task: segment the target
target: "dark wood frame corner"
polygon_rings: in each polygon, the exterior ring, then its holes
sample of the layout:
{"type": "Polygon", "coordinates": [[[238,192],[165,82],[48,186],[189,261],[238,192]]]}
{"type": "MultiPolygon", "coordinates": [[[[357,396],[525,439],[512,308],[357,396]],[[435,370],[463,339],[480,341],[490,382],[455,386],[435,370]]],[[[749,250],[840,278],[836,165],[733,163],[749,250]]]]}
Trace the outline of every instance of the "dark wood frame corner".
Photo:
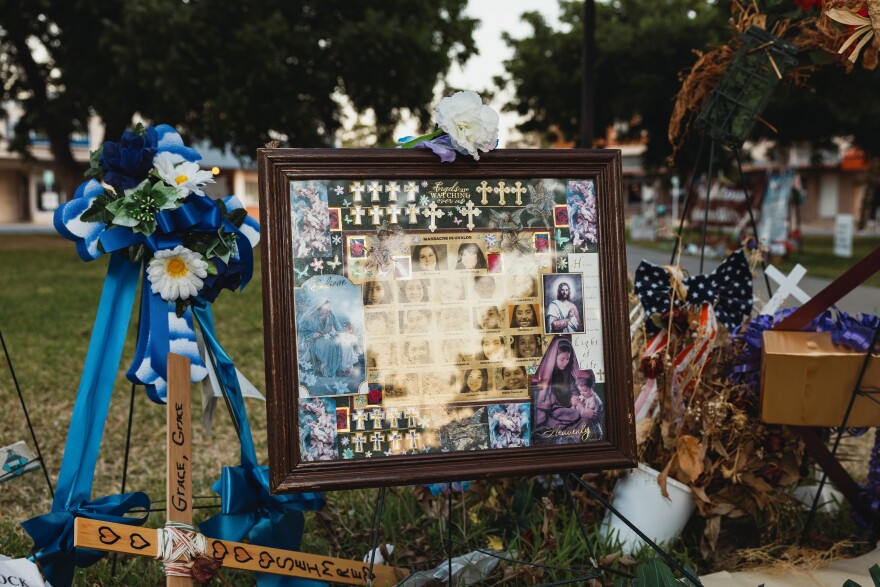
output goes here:
{"type": "Polygon", "coordinates": [[[261,257],[262,261],[270,480],[273,492],[292,493],[318,490],[398,485],[456,480],[635,467],[636,459],[623,206],[624,202],[620,152],[616,150],[497,150],[484,155],[478,162],[462,156],[452,164],[442,163],[428,150],[362,149],[259,149],[258,154],[262,232],[261,257]],[[527,447],[498,451],[455,452],[399,456],[380,459],[300,462],[297,414],[297,367],[293,292],[292,234],[289,187],[291,180],[364,178],[386,179],[424,178],[430,179],[545,178],[594,180],[599,212],[599,264],[606,403],[605,439],[594,443],[527,447]]]}

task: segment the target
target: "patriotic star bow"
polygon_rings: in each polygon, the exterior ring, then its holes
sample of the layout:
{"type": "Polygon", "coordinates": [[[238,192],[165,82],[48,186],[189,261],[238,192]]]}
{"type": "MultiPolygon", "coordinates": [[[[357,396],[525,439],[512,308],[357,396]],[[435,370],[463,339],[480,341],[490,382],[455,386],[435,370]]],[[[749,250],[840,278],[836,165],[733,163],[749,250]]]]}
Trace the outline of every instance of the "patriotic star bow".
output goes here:
{"type": "MultiPolygon", "coordinates": [[[[647,314],[664,313],[669,310],[671,299],[674,306],[712,304],[719,321],[730,331],[743,322],[751,312],[753,286],[751,272],[742,248],[730,255],[710,274],[677,277],[667,268],[642,260],[635,273],[634,290],[647,314]]],[[[657,330],[650,321],[645,321],[649,330],[657,330]]]]}

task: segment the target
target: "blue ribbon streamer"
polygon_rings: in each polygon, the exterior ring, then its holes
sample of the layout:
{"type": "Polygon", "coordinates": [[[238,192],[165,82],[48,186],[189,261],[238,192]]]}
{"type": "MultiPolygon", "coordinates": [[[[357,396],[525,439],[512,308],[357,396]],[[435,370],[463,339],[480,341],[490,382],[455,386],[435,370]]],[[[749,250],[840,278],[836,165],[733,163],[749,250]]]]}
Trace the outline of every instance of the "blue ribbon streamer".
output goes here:
{"type": "Polygon", "coordinates": [[[133,306],[140,268],[118,255],[111,255],[72,415],[51,513],[28,520],[21,524],[34,540],[37,560],[43,565],[47,578],[56,587],[67,587],[72,581],[74,561],[79,567],[92,564],[102,557],[101,553],[74,555],[73,540],[73,519],[78,516],[129,524],[143,524],[149,511],[149,498],[143,493],[110,496],[90,502],[94,473],[107,414],[133,306]],[[126,518],[121,515],[134,508],[143,508],[148,513],[139,518],[126,518]]]}
{"type": "MultiPolygon", "coordinates": [[[[314,510],[323,507],[324,499],[321,493],[310,493],[274,496],[269,493],[268,467],[259,467],[243,399],[234,365],[217,340],[210,305],[197,297],[192,307],[207,347],[215,362],[215,370],[239,432],[241,465],[237,467],[224,467],[220,478],[212,487],[222,498],[221,512],[200,525],[200,531],[207,536],[236,542],[247,536],[252,544],[294,551],[299,551],[304,524],[303,510],[314,510]]],[[[261,573],[257,573],[257,582],[260,587],[327,587],[325,582],[261,573]]]]}

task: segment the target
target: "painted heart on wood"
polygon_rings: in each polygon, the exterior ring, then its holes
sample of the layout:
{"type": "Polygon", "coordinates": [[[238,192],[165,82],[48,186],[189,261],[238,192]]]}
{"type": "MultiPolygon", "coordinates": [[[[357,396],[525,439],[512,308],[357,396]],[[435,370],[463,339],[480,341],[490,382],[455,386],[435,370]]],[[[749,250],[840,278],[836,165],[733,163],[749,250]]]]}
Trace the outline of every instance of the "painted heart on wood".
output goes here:
{"type": "Polygon", "coordinates": [[[266,552],[261,552],[260,557],[259,564],[262,569],[267,569],[275,562],[273,557],[266,552]]]}
{"type": "Polygon", "coordinates": [[[103,526],[99,528],[99,539],[103,544],[110,545],[115,544],[121,537],[110,528],[103,526]]]}
{"type": "Polygon", "coordinates": [[[254,559],[244,548],[238,546],[234,548],[234,552],[235,560],[240,563],[246,563],[254,559]]]}
{"type": "Polygon", "coordinates": [[[143,538],[140,534],[135,533],[130,536],[130,546],[136,550],[142,550],[150,546],[150,543],[143,538]]]}
{"type": "Polygon", "coordinates": [[[228,549],[224,543],[220,541],[214,541],[212,545],[213,546],[212,557],[216,560],[223,561],[228,554],[228,549]]]}

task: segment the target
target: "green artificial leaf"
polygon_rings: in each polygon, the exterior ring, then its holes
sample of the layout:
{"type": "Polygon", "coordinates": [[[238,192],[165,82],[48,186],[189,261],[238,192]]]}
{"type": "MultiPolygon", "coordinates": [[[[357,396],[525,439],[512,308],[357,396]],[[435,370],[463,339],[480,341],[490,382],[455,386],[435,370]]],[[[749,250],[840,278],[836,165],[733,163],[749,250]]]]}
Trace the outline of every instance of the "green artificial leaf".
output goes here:
{"type": "Polygon", "coordinates": [[[847,579],[843,584],[842,587],[863,587],[858,583],[856,582],[851,579],[847,579]]]}
{"type": "Polygon", "coordinates": [[[85,177],[90,178],[96,178],[100,181],[103,175],[102,170],[101,161],[103,153],[103,145],[96,150],[90,153],[89,167],[85,173],[85,177]]]}
{"type": "Polygon", "coordinates": [[[218,270],[213,262],[206,258],[202,258],[205,260],[207,264],[206,270],[209,275],[218,275],[218,270]]]}
{"type": "Polygon", "coordinates": [[[180,318],[183,316],[190,304],[190,300],[186,300],[178,299],[175,303],[175,311],[178,318],[180,318]]]}
{"type": "Polygon", "coordinates": [[[241,227],[241,226],[248,215],[246,210],[242,208],[233,210],[227,214],[227,218],[231,223],[237,227],[241,227]]]}
{"type": "Polygon", "coordinates": [[[137,244],[129,247],[129,259],[133,262],[137,263],[144,259],[146,255],[147,251],[146,246],[142,244],[137,244]]]}
{"type": "Polygon", "coordinates": [[[876,564],[869,568],[869,572],[872,579],[875,587],[880,587],[880,565],[876,564]]]}
{"type": "Polygon", "coordinates": [[[89,208],[81,214],[80,219],[84,222],[94,222],[111,223],[113,220],[113,214],[106,209],[108,204],[114,200],[109,196],[107,190],[105,193],[95,198],[89,208]]]}
{"type": "Polygon", "coordinates": [[[133,210],[131,205],[124,199],[119,199],[107,204],[105,208],[113,217],[111,222],[114,224],[123,226],[134,227],[138,225],[139,221],[130,215],[133,210]]]}
{"type": "Polygon", "coordinates": [[[134,129],[134,133],[140,136],[142,136],[146,134],[146,130],[147,130],[141,122],[138,122],[134,129]]]}
{"type": "Polygon", "coordinates": [[[181,198],[182,193],[177,188],[169,186],[163,182],[152,184],[146,193],[152,198],[158,210],[172,209],[178,207],[178,202],[181,198]]]}

